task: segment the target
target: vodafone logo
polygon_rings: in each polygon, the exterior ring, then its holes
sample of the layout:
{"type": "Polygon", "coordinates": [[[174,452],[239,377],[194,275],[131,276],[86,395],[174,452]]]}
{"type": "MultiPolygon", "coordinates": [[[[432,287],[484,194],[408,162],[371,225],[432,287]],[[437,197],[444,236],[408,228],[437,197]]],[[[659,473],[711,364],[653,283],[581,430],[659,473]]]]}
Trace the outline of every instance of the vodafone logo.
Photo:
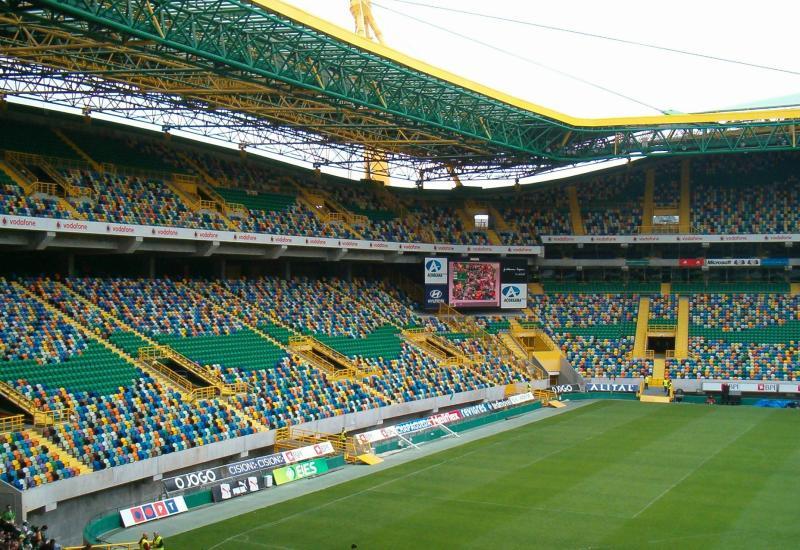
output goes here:
{"type": "Polygon", "coordinates": [[[245,234],[237,234],[239,235],[235,235],[235,238],[240,241],[246,241],[253,242],[257,240],[257,238],[255,235],[245,234]]]}
{"type": "Polygon", "coordinates": [[[114,225],[107,226],[107,231],[114,233],[129,234],[134,233],[134,228],[130,226],[114,225]]]}

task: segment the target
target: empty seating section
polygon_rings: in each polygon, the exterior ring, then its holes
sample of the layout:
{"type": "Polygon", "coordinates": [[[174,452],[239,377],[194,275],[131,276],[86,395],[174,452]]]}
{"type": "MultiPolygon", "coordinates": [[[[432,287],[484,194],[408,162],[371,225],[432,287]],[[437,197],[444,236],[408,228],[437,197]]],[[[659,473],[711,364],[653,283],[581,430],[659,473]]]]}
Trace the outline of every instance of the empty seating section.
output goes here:
{"type": "Polygon", "coordinates": [[[539,241],[538,237],[544,235],[569,235],[573,233],[567,196],[563,189],[558,187],[539,191],[519,193],[494,202],[496,207],[503,218],[511,227],[512,231],[497,231],[505,245],[521,245],[539,241]]]}
{"type": "Polygon", "coordinates": [[[705,159],[694,168],[692,192],[693,222],[696,231],[706,233],[769,233],[798,232],[800,225],[800,211],[797,207],[800,197],[796,172],[798,163],[797,155],[784,153],[765,155],[752,155],[745,157],[712,157],[705,159]]]}
{"type": "Polygon", "coordinates": [[[527,372],[527,365],[522,361],[516,358],[505,359],[496,355],[479,340],[456,334],[450,340],[468,357],[476,359],[476,366],[484,379],[491,380],[499,384],[510,384],[527,380],[520,372],[527,372]],[[509,363],[510,360],[519,370],[515,370],[509,363]]]}
{"type": "Polygon", "coordinates": [[[178,393],[163,387],[151,378],[143,376],[133,384],[121,388],[109,395],[69,394],[46,395],[43,391],[40,396],[54,406],[57,402],[75,411],[70,421],[45,429],[45,434],[58,444],[70,450],[78,458],[95,470],[100,470],[253,433],[255,429],[241,420],[217,400],[208,400],[191,404],[184,402],[178,393]]]}
{"type": "Polygon", "coordinates": [[[232,369],[222,371],[223,376],[230,382],[247,382],[253,389],[252,393],[237,397],[234,406],[243,411],[271,429],[320,419],[386,405],[386,401],[366,392],[357,382],[345,380],[331,382],[323,373],[312,367],[288,356],[281,359],[274,368],[255,370],[245,373],[232,369]]]}
{"type": "Polygon", "coordinates": [[[299,332],[313,335],[344,336],[352,338],[362,338],[392,321],[401,325],[411,324],[414,320],[413,314],[406,308],[389,298],[376,286],[367,291],[366,283],[349,283],[339,280],[326,281],[296,278],[290,281],[273,278],[265,278],[252,281],[229,281],[225,283],[230,291],[244,300],[259,307],[264,311],[274,311],[281,324],[289,325],[299,332]]]}
{"type": "Polygon", "coordinates": [[[223,230],[227,228],[223,220],[216,214],[210,214],[205,211],[198,213],[191,210],[183,203],[180,197],[161,181],[137,176],[121,175],[75,170],[63,170],[63,176],[74,185],[92,189],[94,193],[93,198],[69,199],[75,209],[89,221],[212,229],[223,230]]]}
{"type": "MultiPolygon", "coordinates": [[[[94,198],[70,199],[76,210],[87,219],[93,221],[229,230],[226,220],[211,209],[195,212],[164,182],[176,174],[188,174],[207,179],[227,201],[246,205],[248,211],[234,220],[242,231],[338,238],[356,238],[353,232],[339,224],[322,222],[297,196],[299,186],[325,194],[353,214],[365,216],[368,220],[355,226],[360,236],[369,240],[423,242],[432,239],[446,244],[489,245],[488,233],[465,226],[452,200],[433,194],[421,201],[416,194],[399,190],[381,191],[374,185],[311,172],[254,156],[238,158],[235,154],[102,125],[94,128],[77,128],[64,124],[60,131],[92,159],[114,173],[66,171],[68,182],[95,190],[94,198]]],[[[740,156],[715,156],[693,159],[690,167],[692,231],[717,234],[756,233],[795,233],[800,231],[800,193],[797,174],[798,158],[789,152],[740,156]]],[[[655,170],[654,206],[676,208],[680,201],[681,162],[669,160],[634,166],[629,173],[588,178],[575,184],[584,228],[588,235],[636,234],[642,224],[645,171],[655,170]]],[[[573,234],[569,203],[563,184],[551,188],[492,193],[488,199],[508,224],[509,228],[495,229],[504,245],[527,245],[540,241],[540,236],[573,234]]],[[[45,156],[54,167],[88,162],[52,129],[4,117],[0,149],[45,156]]],[[[63,218],[75,215],[54,198],[42,195],[26,196],[24,190],[0,173],[0,214],[63,218]]]]}
{"type": "Polygon", "coordinates": [[[59,453],[56,449],[52,449],[50,443],[28,432],[11,432],[0,435],[0,480],[5,482],[20,490],[32,488],[43,484],[61,479],[66,479],[79,475],[79,471],[75,468],[67,466],[59,457],[59,453]]]}
{"type": "Polygon", "coordinates": [[[143,279],[67,279],[66,284],[105,310],[111,313],[141,332],[156,339],[163,335],[190,337],[204,335],[227,335],[240,331],[244,328],[240,320],[234,317],[233,313],[222,312],[198,297],[189,290],[170,280],[164,279],[147,280],[143,279]]]}
{"type": "Polygon", "coordinates": [[[133,168],[149,171],[166,172],[176,172],[175,166],[165,161],[161,155],[143,154],[137,150],[137,140],[131,136],[122,137],[106,131],[94,131],[90,132],[70,129],[65,131],[65,135],[93,160],[97,162],[113,164],[117,166],[133,168]]]}
{"type": "Polygon", "coordinates": [[[715,378],[795,380],[800,376],[800,297],[783,294],[696,294],[690,298],[690,333],[689,346],[690,356],[687,360],[670,362],[670,371],[673,376],[681,378],[715,378]]]}
{"type": "Polygon", "coordinates": [[[81,160],[76,152],[62,140],[49,128],[8,119],[2,120],[3,130],[0,134],[0,149],[72,160],[81,160]]]}
{"type": "Polygon", "coordinates": [[[534,316],[531,320],[537,322],[555,332],[574,327],[595,327],[599,329],[626,324],[635,323],[638,306],[638,296],[634,294],[547,294],[536,296],[529,296],[529,308],[533,310],[534,316]]]}
{"type": "Polygon", "coordinates": [[[21,361],[30,361],[36,364],[59,363],[86,349],[88,344],[85,338],[69,324],[47,311],[42,304],[26,295],[4,279],[0,279],[0,361],[0,365],[5,366],[8,362],[21,361]]]}
{"type": "Polygon", "coordinates": [[[26,195],[23,189],[18,185],[0,168],[0,214],[20,216],[56,218],[62,219],[70,217],[69,213],[62,208],[57,199],[38,193],[26,195]]]}
{"type": "Polygon", "coordinates": [[[800,379],[800,338],[784,343],[763,343],[733,342],[724,340],[692,336],[689,342],[690,359],[669,361],[670,376],[676,378],[749,379],[783,380],[791,381],[800,379]]]}
{"type": "Polygon", "coordinates": [[[395,401],[404,402],[484,388],[488,386],[468,370],[457,367],[443,367],[432,358],[423,354],[408,344],[403,342],[399,357],[392,359],[381,357],[359,357],[354,360],[357,366],[371,366],[379,369],[381,374],[369,376],[367,384],[395,401]]]}
{"type": "Polygon", "coordinates": [[[581,208],[584,227],[587,234],[592,235],[622,235],[637,234],[642,223],[642,205],[643,187],[641,179],[637,177],[631,181],[626,181],[618,177],[609,176],[577,185],[578,200],[581,208]]]}
{"type": "Polygon", "coordinates": [[[336,224],[324,224],[309,210],[297,202],[296,196],[291,195],[235,189],[220,188],[216,190],[226,201],[242,204],[248,209],[249,215],[244,217],[233,215],[242,231],[286,235],[331,237],[336,238],[354,238],[354,234],[347,229],[336,224]]]}
{"type": "Polygon", "coordinates": [[[638,309],[638,296],[634,294],[547,294],[529,297],[528,307],[535,315],[527,320],[539,326],[551,335],[573,367],[583,374],[591,377],[614,376],[638,376],[651,370],[653,365],[648,361],[633,360],[629,356],[633,349],[636,316],[638,309]]]}
{"type": "Polygon", "coordinates": [[[159,342],[168,345],[180,353],[205,366],[222,366],[247,371],[273,368],[286,354],[281,348],[248,329],[228,335],[198,336],[193,337],[165,336],[159,337],[159,342]]]}
{"type": "Polygon", "coordinates": [[[671,284],[673,292],[679,294],[701,294],[705,293],[728,294],[732,293],[737,294],[768,294],[787,293],[791,290],[789,283],[783,282],[738,282],[734,283],[709,281],[707,282],[675,283],[671,284]]]}
{"type": "Polygon", "coordinates": [[[640,294],[654,294],[660,292],[660,283],[656,283],[636,282],[632,281],[626,282],[621,281],[617,282],[599,281],[585,282],[569,281],[571,282],[559,281],[550,281],[546,280],[543,283],[544,291],[549,294],[555,293],[560,294],[568,293],[579,294],[625,294],[629,293],[640,294]]]}
{"type": "Polygon", "coordinates": [[[677,299],[673,294],[665,295],[657,294],[650,297],[649,325],[675,325],[677,317],[677,299]]]}
{"type": "Polygon", "coordinates": [[[634,341],[634,336],[622,336],[616,338],[574,335],[569,332],[559,333],[557,338],[561,343],[561,349],[572,366],[585,376],[590,377],[640,377],[652,374],[652,361],[632,359],[629,357],[633,349],[634,341]]]}
{"type": "Polygon", "coordinates": [[[788,329],[796,327],[800,317],[800,297],[781,294],[696,294],[691,297],[690,306],[692,330],[716,329],[724,333],[757,330],[773,327],[779,330],[785,327],[788,329]]]}
{"type": "Polygon", "coordinates": [[[466,228],[450,204],[433,204],[428,201],[417,201],[411,208],[412,213],[417,219],[421,227],[432,233],[435,242],[444,243],[452,243],[466,245],[486,245],[490,244],[486,233],[478,230],[470,231],[466,228]]]}

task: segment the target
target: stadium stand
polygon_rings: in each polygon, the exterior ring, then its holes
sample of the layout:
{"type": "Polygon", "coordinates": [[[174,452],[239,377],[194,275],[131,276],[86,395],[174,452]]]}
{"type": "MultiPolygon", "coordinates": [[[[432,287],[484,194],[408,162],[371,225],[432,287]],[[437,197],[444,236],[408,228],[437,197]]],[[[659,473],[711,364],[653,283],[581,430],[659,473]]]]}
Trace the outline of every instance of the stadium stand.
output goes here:
{"type": "Polygon", "coordinates": [[[670,375],[679,378],[721,378],[744,379],[795,380],[800,372],[800,358],[797,351],[800,340],[800,298],[783,294],[696,294],[691,296],[690,305],[691,317],[689,345],[690,357],[684,360],[670,362],[670,375]]]}

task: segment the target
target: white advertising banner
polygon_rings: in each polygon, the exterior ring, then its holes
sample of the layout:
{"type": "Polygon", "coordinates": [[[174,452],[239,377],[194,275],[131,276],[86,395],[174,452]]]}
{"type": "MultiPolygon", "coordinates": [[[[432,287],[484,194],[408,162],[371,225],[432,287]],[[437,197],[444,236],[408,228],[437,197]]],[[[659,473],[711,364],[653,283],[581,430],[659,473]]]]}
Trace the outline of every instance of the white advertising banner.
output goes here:
{"type": "Polygon", "coordinates": [[[123,524],[127,528],[136,525],[167,517],[181,513],[186,512],[188,509],[183,496],[179,496],[172,498],[158,501],[120,510],[120,514],[123,524]]]}
{"type": "Polygon", "coordinates": [[[448,281],[448,261],[446,258],[434,257],[426,257],[424,261],[424,283],[427,285],[446,285],[448,281]]]}
{"type": "Polygon", "coordinates": [[[525,309],[527,306],[527,284],[501,284],[501,309],[525,309]]]}
{"type": "Polygon", "coordinates": [[[426,253],[448,252],[455,253],[478,253],[524,255],[542,255],[542,246],[481,246],[426,243],[407,243],[283,235],[277,235],[172,227],[133,225],[126,224],[3,215],[0,219],[0,229],[34,231],[51,231],[57,233],[149,238],[231,243],[293,246],[302,247],[426,253]]]}
{"type": "Polygon", "coordinates": [[[702,235],[698,234],[682,235],[652,234],[654,235],[597,235],[593,236],[559,235],[541,237],[543,244],[625,244],[648,243],[705,243],[738,242],[756,243],[763,242],[800,242],[800,234],[749,234],[727,235],[702,235]]]}
{"type": "Polygon", "coordinates": [[[334,449],[332,443],[327,441],[318,444],[291,450],[282,453],[285,462],[289,464],[302,461],[325,456],[334,453],[334,449]]]}
{"type": "MultiPolygon", "coordinates": [[[[732,382],[727,382],[731,392],[754,393],[778,393],[780,391],[780,383],[776,382],[732,382]]],[[[702,387],[703,391],[707,391],[718,392],[722,390],[722,382],[703,382],[702,387]]],[[[796,387],[796,385],[791,386],[796,387]]]]}
{"type": "Polygon", "coordinates": [[[761,265],[761,259],[757,258],[735,258],[737,259],[726,258],[718,259],[710,258],[705,259],[705,265],[711,267],[757,267],[761,265]]]}

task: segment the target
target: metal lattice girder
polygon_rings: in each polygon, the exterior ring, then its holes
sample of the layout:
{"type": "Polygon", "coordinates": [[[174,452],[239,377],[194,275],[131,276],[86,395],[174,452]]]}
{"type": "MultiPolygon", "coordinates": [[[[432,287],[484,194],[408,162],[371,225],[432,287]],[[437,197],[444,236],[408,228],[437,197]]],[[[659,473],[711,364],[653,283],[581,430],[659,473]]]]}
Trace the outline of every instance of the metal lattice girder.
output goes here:
{"type": "Polygon", "coordinates": [[[186,110],[221,109],[249,128],[268,126],[270,133],[296,137],[315,135],[332,147],[341,147],[352,155],[366,147],[387,151],[389,161],[419,167],[453,166],[463,171],[504,170],[522,166],[537,171],[565,164],[639,155],[777,150],[797,148],[794,125],[800,115],[794,111],[651,117],[592,121],[572,118],[485,90],[419,63],[342,32],[274,0],[101,1],[97,0],[0,0],[0,55],[35,66],[64,71],[63,75],[83,75],[130,86],[130,94],[168,96],[171,104],[183,102],[186,110]]]}

